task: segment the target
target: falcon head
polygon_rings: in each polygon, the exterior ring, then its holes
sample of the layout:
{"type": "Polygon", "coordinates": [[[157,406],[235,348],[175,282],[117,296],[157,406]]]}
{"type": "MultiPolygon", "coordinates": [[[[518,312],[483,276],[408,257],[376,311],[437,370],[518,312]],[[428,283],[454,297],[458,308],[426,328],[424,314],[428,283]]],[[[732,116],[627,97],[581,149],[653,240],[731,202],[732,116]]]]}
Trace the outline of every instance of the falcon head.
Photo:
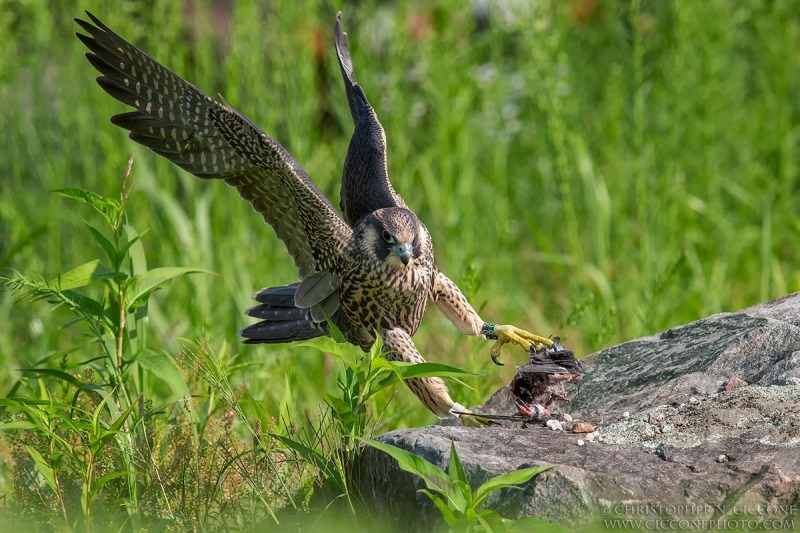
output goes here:
{"type": "Polygon", "coordinates": [[[422,259],[427,259],[426,254],[430,254],[429,239],[426,228],[413,212],[405,208],[392,207],[377,210],[365,216],[355,228],[353,237],[360,254],[385,268],[401,270],[409,266],[413,266],[422,259]]]}

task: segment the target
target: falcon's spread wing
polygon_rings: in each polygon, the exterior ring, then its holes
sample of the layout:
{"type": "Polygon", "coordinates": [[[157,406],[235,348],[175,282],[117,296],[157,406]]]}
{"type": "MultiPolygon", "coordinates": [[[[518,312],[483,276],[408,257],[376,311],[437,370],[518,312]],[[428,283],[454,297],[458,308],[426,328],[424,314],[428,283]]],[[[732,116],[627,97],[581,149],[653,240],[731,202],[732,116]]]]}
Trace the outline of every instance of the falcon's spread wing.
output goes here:
{"type": "Polygon", "coordinates": [[[352,117],[355,125],[344,166],[341,190],[341,207],[346,221],[353,226],[364,216],[380,208],[393,207],[406,207],[404,201],[394,190],[389,180],[387,162],[385,133],[374,110],[370,105],[363,90],[356,81],[349,52],[347,36],[343,31],[341,11],[336,20],[334,40],[352,117]]]}
{"type": "Polygon", "coordinates": [[[89,35],[76,34],[91,51],[85,55],[94,67],[103,74],[97,80],[101,87],[113,97],[137,110],[112,117],[111,122],[130,131],[130,138],[201,178],[222,180],[235,188],[272,227],[287,247],[302,278],[316,271],[328,270],[334,266],[353,232],[292,156],[276,141],[265,134],[246,117],[230,106],[219,103],[160,64],[113,32],[96,17],[86,12],[94,25],[82,20],[75,20],[89,35]]]}

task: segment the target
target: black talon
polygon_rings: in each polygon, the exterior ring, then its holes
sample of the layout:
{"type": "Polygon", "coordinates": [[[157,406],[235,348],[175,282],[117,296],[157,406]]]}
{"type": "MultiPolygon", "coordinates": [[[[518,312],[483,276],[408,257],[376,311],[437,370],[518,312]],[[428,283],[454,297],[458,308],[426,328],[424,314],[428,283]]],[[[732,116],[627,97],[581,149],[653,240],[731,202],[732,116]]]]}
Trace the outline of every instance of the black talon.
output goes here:
{"type": "Polygon", "coordinates": [[[504,363],[500,362],[497,356],[495,355],[491,355],[491,358],[494,363],[495,364],[499,366],[504,366],[504,363]]]}

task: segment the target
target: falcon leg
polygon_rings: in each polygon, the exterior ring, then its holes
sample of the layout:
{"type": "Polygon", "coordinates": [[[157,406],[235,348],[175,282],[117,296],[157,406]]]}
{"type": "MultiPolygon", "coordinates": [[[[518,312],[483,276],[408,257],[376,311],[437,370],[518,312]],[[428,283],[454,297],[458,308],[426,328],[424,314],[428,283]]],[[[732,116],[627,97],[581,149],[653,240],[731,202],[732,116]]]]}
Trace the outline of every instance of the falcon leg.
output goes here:
{"type": "Polygon", "coordinates": [[[492,347],[490,353],[494,364],[502,365],[498,358],[503,346],[509,343],[518,344],[529,350],[532,345],[538,349],[542,346],[552,347],[553,343],[551,339],[534,334],[510,325],[499,325],[484,322],[454,282],[441,272],[437,272],[434,282],[432,298],[436,305],[459,330],[468,335],[483,336],[488,339],[496,341],[492,347]]]}
{"type": "MultiPolygon", "coordinates": [[[[437,377],[409,378],[405,382],[411,390],[430,411],[440,418],[452,415],[460,417],[464,425],[479,427],[490,425],[489,421],[481,417],[475,416],[459,416],[462,413],[472,414],[472,412],[452,400],[446,385],[442,379],[437,377]]],[[[383,349],[386,359],[393,361],[402,361],[417,364],[426,362],[417,349],[408,333],[398,327],[390,330],[386,330],[382,333],[383,349]]]]}

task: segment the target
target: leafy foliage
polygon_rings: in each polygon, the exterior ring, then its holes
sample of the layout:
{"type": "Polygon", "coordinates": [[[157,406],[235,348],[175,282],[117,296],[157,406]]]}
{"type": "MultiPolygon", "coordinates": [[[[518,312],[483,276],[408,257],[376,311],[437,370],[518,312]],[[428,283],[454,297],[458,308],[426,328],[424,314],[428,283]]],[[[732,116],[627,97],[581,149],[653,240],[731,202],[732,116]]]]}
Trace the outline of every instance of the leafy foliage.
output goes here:
{"type": "Polygon", "coordinates": [[[534,531],[558,531],[563,529],[541,520],[528,519],[523,522],[505,519],[492,509],[482,508],[489,497],[496,491],[507,488],[517,488],[540,473],[553,467],[554,465],[526,468],[500,475],[490,479],[474,490],[470,486],[461,462],[456,451],[455,442],[451,442],[450,458],[447,472],[426,460],[410,452],[383,442],[367,439],[360,439],[368,445],[386,453],[396,460],[400,468],[421,478],[427,489],[419,489],[433,502],[452,531],[479,531],[502,532],[515,530],[534,531]]]}
{"type": "Polygon", "coordinates": [[[378,339],[367,354],[341,340],[322,338],[296,343],[297,347],[312,347],[336,357],[342,367],[337,379],[339,394],[323,393],[323,397],[328,409],[321,417],[318,425],[311,424],[294,438],[278,435],[272,435],[300,455],[306,462],[318,468],[324,480],[332,486],[335,495],[345,495],[351,512],[356,513],[356,503],[353,498],[354,468],[357,464],[361,449],[360,440],[376,431],[380,415],[385,408],[385,399],[377,400],[378,395],[404,379],[434,376],[457,378],[473,375],[472,373],[445,365],[433,363],[412,364],[391,361],[383,358],[380,337],[376,335],[378,339]]]}
{"type": "Polygon", "coordinates": [[[58,191],[62,195],[90,205],[106,223],[105,232],[87,223],[88,231],[105,254],[107,262],[94,258],[48,282],[28,276],[0,277],[0,288],[18,291],[26,300],[44,300],[56,307],[65,307],[73,318],[65,327],[85,326],[90,340],[67,353],[55,353],[22,370],[23,376],[0,403],[5,421],[0,422],[0,429],[10,450],[18,517],[33,515],[39,524],[52,523],[54,528],[71,528],[81,521],[87,530],[94,526],[119,527],[127,522],[135,529],[161,523],[191,529],[216,527],[222,509],[226,509],[225,523],[251,524],[264,519],[275,521],[274,507],[294,504],[293,495],[305,491],[300,471],[279,449],[261,444],[261,418],[254,427],[246,424],[254,443],[249,447],[233,430],[234,419],[248,420],[228,382],[225,361],[201,346],[202,357],[192,353],[189,365],[194,372],[187,377],[173,358],[146,345],[148,302],[154,291],[175,279],[201,270],[175,267],[146,269],[140,236],[126,221],[125,202],[131,188],[127,172],[120,201],[77,189],[58,191]],[[199,377],[223,400],[221,405],[212,394],[206,399],[204,416],[193,415],[191,386],[199,377]],[[159,381],[169,389],[162,406],[155,408],[151,397],[159,381]],[[61,358],[56,368],[48,366],[61,358]]]}

